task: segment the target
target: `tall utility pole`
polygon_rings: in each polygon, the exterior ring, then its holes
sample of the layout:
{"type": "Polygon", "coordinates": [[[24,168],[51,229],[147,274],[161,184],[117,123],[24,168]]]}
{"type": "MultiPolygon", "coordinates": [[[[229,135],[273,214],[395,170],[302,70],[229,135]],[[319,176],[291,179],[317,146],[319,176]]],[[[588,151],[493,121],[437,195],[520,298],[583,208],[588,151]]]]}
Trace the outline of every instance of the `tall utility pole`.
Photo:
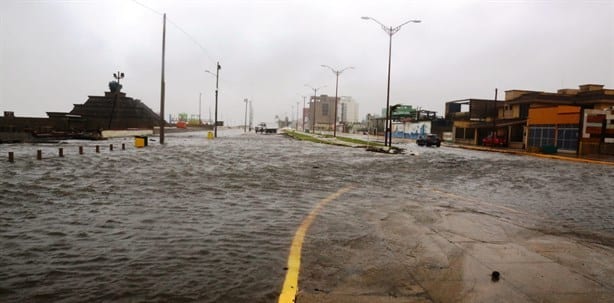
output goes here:
{"type": "MultiPolygon", "coordinates": [[[[316,111],[316,105],[317,91],[326,86],[321,86],[317,88],[315,88],[309,85],[305,84],[305,86],[310,88],[314,91],[313,100],[313,115],[312,128],[311,132],[314,133],[315,133],[316,111]]],[[[312,110],[311,105],[310,107],[310,113],[312,110]]]]}
{"type": "Polygon", "coordinates": [[[215,100],[215,113],[214,132],[214,138],[217,138],[217,133],[218,121],[217,117],[218,111],[218,93],[219,75],[219,71],[221,68],[221,67],[218,60],[216,67],[216,81],[215,100]]]}
{"type": "Polygon", "coordinates": [[[249,103],[249,131],[251,132],[253,124],[253,100],[250,100],[249,103]]]}
{"type": "MultiPolygon", "coordinates": [[[[214,73],[208,70],[205,70],[205,72],[210,74],[216,77],[215,102],[214,131],[214,138],[217,138],[217,134],[218,116],[218,93],[219,75],[219,71],[221,67],[218,60],[216,67],[216,73],[214,73]]],[[[209,121],[211,121],[211,111],[209,114],[209,121]]]]}
{"type": "Polygon", "coordinates": [[[119,71],[118,72],[113,74],[114,77],[117,81],[117,85],[115,93],[111,111],[108,125],[108,129],[110,130],[112,125],[112,120],[114,116],[115,109],[119,96],[120,90],[121,92],[121,87],[120,80],[124,78],[124,73],[119,71]]]}
{"type": "Polygon", "coordinates": [[[296,101],[297,111],[295,126],[296,124],[296,131],[298,131],[298,127],[299,113],[299,104],[301,103],[297,102],[296,101]]]}
{"type": "Polygon", "coordinates": [[[198,114],[199,120],[199,126],[202,125],[201,110],[201,106],[202,92],[200,92],[199,95],[199,116],[198,114]]]}
{"type": "Polygon", "coordinates": [[[334,117],[333,135],[336,137],[337,114],[338,100],[338,89],[339,75],[344,71],[348,69],[354,69],[354,67],[347,67],[343,69],[339,70],[336,70],[331,67],[327,65],[321,65],[322,67],[329,68],[336,76],[335,100],[334,117]]]}
{"type": "Polygon", "coordinates": [[[491,141],[491,147],[494,147],[495,143],[495,139],[497,136],[496,121],[498,113],[497,104],[497,100],[498,90],[499,89],[495,88],[494,107],[493,125],[493,129],[491,141]]]}
{"type": "Polygon", "coordinates": [[[245,111],[244,128],[244,132],[247,132],[247,117],[248,103],[248,99],[246,98],[244,99],[245,105],[245,111]]]}
{"type": "Polygon", "coordinates": [[[303,111],[302,109],[303,114],[302,119],[303,117],[302,122],[302,130],[304,133],[305,129],[305,114],[304,116],[305,107],[306,103],[305,105],[306,96],[302,96],[303,98],[303,111]]]}
{"type": "Polygon", "coordinates": [[[408,23],[420,23],[420,20],[409,20],[405,22],[398,26],[394,27],[390,26],[390,27],[386,26],[377,20],[371,17],[363,16],[362,19],[367,20],[371,20],[379,24],[384,31],[389,35],[389,49],[388,72],[387,91],[386,110],[385,141],[385,145],[391,147],[392,131],[392,127],[391,114],[389,103],[390,95],[390,81],[391,59],[392,36],[400,30],[402,26],[408,23]]]}
{"type": "Polygon", "coordinates": [[[165,124],[164,115],[165,90],[165,43],[166,21],[166,13],[163,16],[163,25],[162,48],[162,54],[161,77],[161,86],[160,109],[160,144],[164,144],[164,128],[165,124]]]}

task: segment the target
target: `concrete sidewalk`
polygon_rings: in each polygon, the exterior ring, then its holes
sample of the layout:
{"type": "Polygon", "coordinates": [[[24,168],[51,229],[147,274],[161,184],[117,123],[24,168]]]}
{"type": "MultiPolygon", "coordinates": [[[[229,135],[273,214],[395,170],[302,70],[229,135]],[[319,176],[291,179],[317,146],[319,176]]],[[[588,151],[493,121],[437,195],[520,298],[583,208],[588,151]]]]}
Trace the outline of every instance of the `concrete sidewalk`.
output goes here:
{"type": "MultiPolygon", "coordinates": [[[[614,249],[603,245],[579,241],[571,238],[546,234],[529,229],[506,219],[479,213],[464,212],[444,207],[425,207],[417,203],[410,206],[411,212],[405,211],[407,205],[384,209],[369,216],[361,215],[370,227],[365,235],[339,247],[324,240],[315,244],[304,253],[306,258],[301,276],[298,303],[351,302],[529,302],[613,302],[614,292],[614,249]],[[495,271],[500,273],[499,280],[493,280],[491,274],[495,271]],[[338,268],[333,275],[327,274],[331,268],[338,268]],[[328,247],[324,254],[321,247],[328,247]]],[[[437,192],[443,198],[460,199],[445,192],[437,192]]],[[[458,207],[462,208],[461,204],[474,202],[458,200],[458,207]]]]}
{"type": "Polygon", "coordinates": [[[609,165],[614,165],[614,155],[588,155],[580,157],[576,156],[576,154],[570,153],[544,154],[527,152],[520,149],[515,149],[496,147],[475,146],[469,145],[462,145],[449,143],[445,143],[444,146],[467,149],[472,150],[494,152],[513,154],[518,155],[529,156],[552,159],[584,163],[600,164],[609,165]]]}

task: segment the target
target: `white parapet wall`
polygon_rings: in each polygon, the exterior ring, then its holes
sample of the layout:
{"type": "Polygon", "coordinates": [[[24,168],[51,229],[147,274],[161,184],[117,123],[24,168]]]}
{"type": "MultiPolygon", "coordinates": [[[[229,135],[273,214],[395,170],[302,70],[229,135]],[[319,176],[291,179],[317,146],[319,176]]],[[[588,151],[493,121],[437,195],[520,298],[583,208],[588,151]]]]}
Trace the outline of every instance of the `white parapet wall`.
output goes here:
{"type": "Polygon", "coordinates": [[[153,130],[151,129],[131,129],[127,130],[103,130],[101,135],[105,138],[131,137],[136,136],[140,136],[153,135],[153,130]]]}

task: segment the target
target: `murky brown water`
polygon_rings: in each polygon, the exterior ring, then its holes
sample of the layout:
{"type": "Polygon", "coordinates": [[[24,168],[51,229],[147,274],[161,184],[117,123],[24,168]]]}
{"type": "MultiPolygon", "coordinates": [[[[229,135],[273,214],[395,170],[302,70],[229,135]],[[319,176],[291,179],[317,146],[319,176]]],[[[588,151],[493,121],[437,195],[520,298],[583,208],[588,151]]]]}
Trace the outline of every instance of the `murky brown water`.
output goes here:
{"type": "Polygon", "coordinates": [[[0,155],[5,158],[8,151],[16,152],[16,163],[0,162],[0,302],[38,301],[43,302],[117,301],[138,302],[164,301],[231,302],[274,302],[280,291],[289,244],[299,223],[318,201],[346,184],[354,185],[353,192],[340,198],[324,215],[336,217],[343,225],[358,227],[364,223],[343,221],[355,206],[377,209],[377,203],[411,199],[506,217],[548,232],[569,233],[611,245],[614,238],[614,168],[601,166],[443,148],[420,148],[410,144],[420,155],[383,155],[356,149],[327,146],[291,140],[279,135],[245,135],[238,133],[221,133],[221,138],[208,142],[202,132],[168,136],[165,147],[151,141],[148,148],[138,150],[131,147],[132,140],[102,142],[103,152],[95,154],[92,142],[72,142],[55,145],[0,145],[0,155]],[[35,161],[36,149],[43,149],[45,160],[35,161]],[[87,144],[85,155],[78,155],[78,144],[87,144]],[[64,147],[65,158],[56,158],[58,146],[64,147]],[[130,146],[126,151],[118,150],[122,141],[130,146]],[[115,151],[108,151],[108,143],[115,143],[115,151]],[[359,206],[351,197],[361,197],[359,206]],[[518,210],[511,214],[502,207],[518,210]],[[430,199],[416,199],[428,195],[430,199]]]}

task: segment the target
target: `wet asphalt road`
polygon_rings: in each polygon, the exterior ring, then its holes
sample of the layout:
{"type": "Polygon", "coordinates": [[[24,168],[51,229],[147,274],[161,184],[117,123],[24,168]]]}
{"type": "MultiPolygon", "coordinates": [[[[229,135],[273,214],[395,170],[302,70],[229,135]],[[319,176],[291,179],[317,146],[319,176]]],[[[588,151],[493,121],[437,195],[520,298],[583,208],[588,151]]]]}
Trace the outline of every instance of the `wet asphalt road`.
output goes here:
{"type": "MultiPolygon", "coordinates": [[[[614,245],[614,167],[447,148],[420,148],[413,144],[403,146],[417,154],[388,155],[292,140],[280,135],[247,135],[230,131],[209,142],[203,133],[169,135],[165,147],[151,141],[149,148],[133,149],[131,140],[114,139],[104,143],[101,154],[94,153],[92,142],[33,145],[0,145],[0,156],[15,151],[15,163],[0,162],[0,302],[162,301],[185,302],[274,302],[280,291],[289,244],[299,223],[318,201],[344,186],[353,186],[353,190],[327,206],[318,222],[329,226],[314,226],[314,233],[306,238],[307,243],[329,238],[361,239],[365,224],[352,215],[358,210],[377,213],[378,207],[409,200],[495,216],[550,234],[563,234],[610,246],[614,245]],[[35,161],[36,149],[43,149],[44,161],[35,161]],[[77,155],[78,144],[87,144],[85,155],[77,155]],[[65,158],[56,158],[58,146],[64,147],[65,158]],[[130,146],[125,152],[116,147],[123,142],[130,146]],[[114,152],[107,149],[109,142],[117,144],[114,152]]],[[[310,248],[303,252],[325,254],[327,247],[310,248]]],[[[359,245],[353,240],[346,245],[359,245]]]]}

